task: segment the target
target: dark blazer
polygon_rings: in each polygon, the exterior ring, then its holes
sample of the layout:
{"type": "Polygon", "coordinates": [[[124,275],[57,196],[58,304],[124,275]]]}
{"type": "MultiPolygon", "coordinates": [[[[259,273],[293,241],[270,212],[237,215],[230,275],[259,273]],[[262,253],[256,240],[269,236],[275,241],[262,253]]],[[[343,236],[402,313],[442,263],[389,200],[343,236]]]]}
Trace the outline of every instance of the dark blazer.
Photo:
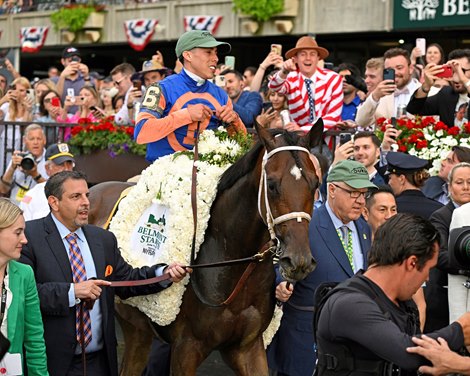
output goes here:
{"type": "MultiPolygon", "coordinates": [[[[338,282],[346,280],[354,274],[346,254],[325,205],[315,210],[310,224],[309,233],[311,253],[317,262],[317,268],[304,279],[295,283],[294,291],[288,302],[284,304],[282,323],[268,351],[268,356],[270,367],[288,375],[312,375],[315,362],[313,331],[313,317],[314,293],[317,287],[323,282],[338,282]]],[[[369,226],[362,218],[354,222],[357,230],[364,259],[363,269],[366,268],[367,255],[371,245],[371,232],[369,226]]]]}
{"type": "Polygon", "coordinates": [[[446,182],[438,176],[432,176],[428,179],[427,179],[424,185],[421,189],[421,190],[425,196],[431,199],[436,200],[443,194],[443,186],[446,182]]]}
{"type": "Polygon", "coordinates": [[[404,190],[400,195],[396,196],[397,210],[398,213],[409,213],[413,214],[418,215],[426,219],[429,219],[432,213],[439,209],[444,205],[434,200],[428,198],[419,190],[404,190]]]}
{"type": "MultiPolygon", "coordinates": [[[[77,344],[75,330],[75,307],[69,307],[68,291],[73,280],[68,254],[50,213],[47,217],[28,222],[25,231],[28,242],[23,248],[20,261],[30,265],[34,270],[43,318],[48,367],[51,376],[64,376],[69,368],[73,358],[77,344]]],[[[105,279],[112,281],[145,279],[155,277],[155,267],[145,267],[133,269],[122,257],[118,249],[116,237],[110,232],[90,224],[82,227],[93,257],[98,279],[105,279]],[[109,264],[112,268],[112,273],[109,277],[105,278],[105,270],[109,264]]],[[[158,284],[154,284],[147,287],[123,288],[116,289],[104,286],[99,302],[102,314],[102,329],[105,352],[111,376],[118,376],[118,371],[114,316],[114,298],[116,293],[122,298],[138,295],[159,292],[163,288],[158,284]]]]}
{"type": "Polygon", "coordinates": [[[439,232],[441,237],[438,263],[437,267],[430,270],[429,280],[426,284],[424,291],[427,305],[426,310],[426,314],[425,333],[431,332],[440,329],[449,324],[448,294],[447,288],[448,282],[448,273],[453,271],[449,269],[448,260],[448,241],[450,224],[452,219],[452,214],[455,208],[452,201],[447,204],[433,213],[429,219],[439,232]]]}
{"type": "MultiPolygon", "coordinates": [[[[445,86],[436,94],[432,96],[424,98],[416,98],[413,94],[407,106],[407,111],[412,114],[419,115],[439,115],[441,121],[450,126],[454,126],[455,112],[456,106],[458,102],[459,96],[451,87],[445,86]]],[[[470,112],[467,111],[467,120],[469,117],[470,112]]]]}

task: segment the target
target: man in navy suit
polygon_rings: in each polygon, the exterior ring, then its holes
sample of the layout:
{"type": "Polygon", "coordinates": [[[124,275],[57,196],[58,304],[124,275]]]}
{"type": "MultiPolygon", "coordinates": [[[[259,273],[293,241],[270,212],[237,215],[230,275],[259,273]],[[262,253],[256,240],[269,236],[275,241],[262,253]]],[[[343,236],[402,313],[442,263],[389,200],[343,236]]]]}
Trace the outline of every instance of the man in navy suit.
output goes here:
{"type": "Polygon", "coordinates": [[[45,191],[51,211],[47,217],[30,221],[25,231],[28,242],[23,248],[20,261],[30,265],[35,273],[44,325],[44,332],[48,362],[48,368],[50,376],[76,376],[84,374],[84,364],[87,376],[117,376],[118,372],[114,318],[114,289],[109,287],[109,281],[126,281],[147,279],[168,272],[172,278],[168,281],[137,287],[118,287],[115,292],[123,299],[131,296],[155,293],[168,286],[170,281],[179,282],[189,270],[176,263],[169,265],[161,264],[150,267],[132,268],[122,257],[118,249],[116,237],[110,232],[88,224],[89,201],[87,184],[84,175],[75,171],[63,171],[52,176],[46,184],[45,191]],[[83,310],[91,326],[91,339],[84,344],[84,327],[76,328],[76,308],[82,305],[85,301],[83,310]],[[73,269],[83,270],[86,278],[76,281],[73,269]],[[74,250],[67,239],[73,234],[74,250]],[[76,263],[71,261],[74,254],[80,254],[75,257],[76,263]],[[82,338],[78,343],[77,335],[82,338]],[[81,355],[85,350],[85,358],[81,355]]]}
{"type": "Polygon", "coordinates": [[[276,298],[284,303],[283,316],[279,330],[268,350],[269,367],[277,371],[279,376],[312,376],[315,362],[315,345],[313,337],[313,310],[315,289],[323,282],[341,282],[354,275],[358,270],[366,268],[367,253],[371,244],[371,232],[369,227],[361,216],[365,203],[365,198],[369,188],[378,188],[369,179],[369,174],[363,164],[355,161],[344,160],[337,163],[330,172],[327,179],[327,187],[328,195],[327,202],[314,212],[310,226],[310,245],[313,257],[317,260],[317,268],[303,280],[290,284],[277,275],[276,298]]]}

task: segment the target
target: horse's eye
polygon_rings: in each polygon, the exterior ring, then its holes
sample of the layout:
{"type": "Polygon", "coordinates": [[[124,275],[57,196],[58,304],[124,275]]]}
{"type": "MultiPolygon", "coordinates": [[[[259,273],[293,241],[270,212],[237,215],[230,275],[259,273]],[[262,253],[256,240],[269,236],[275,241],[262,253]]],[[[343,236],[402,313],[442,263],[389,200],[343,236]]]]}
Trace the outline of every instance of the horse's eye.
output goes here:
{"type": "Polygon", "coordinates": [[[272,193],[278,193],[278,185],[276,181],[272,180],[268,180],[267,183],[268,191],[272,193]]]}

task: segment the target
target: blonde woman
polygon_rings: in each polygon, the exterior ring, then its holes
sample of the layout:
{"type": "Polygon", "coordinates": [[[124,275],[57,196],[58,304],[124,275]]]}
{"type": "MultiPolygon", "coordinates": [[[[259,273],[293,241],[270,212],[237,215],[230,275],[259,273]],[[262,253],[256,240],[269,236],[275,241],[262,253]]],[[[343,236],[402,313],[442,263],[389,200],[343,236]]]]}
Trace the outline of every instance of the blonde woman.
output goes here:
{"type": "Polygon", "coordinates": [[[6,198],[0,198],[0,281],[2,288],[2,302],[5,298],[5,304],[1,303],[0,310],[3,314],[0,326],[1,333],[11,342],[7,356],[9,360],[6,371],[10,374],[22,375],[26,373],[25,367],[29,376],[48,376],[43,326],[38,295],[33,271],[30,266],[17,262],[21,254],[22,246],[28,242],[24,234],[25,224],[21,209],[6,198]],[[14,365],[22,369],[21,373],[9,373],[9,366],[14,365]]]}

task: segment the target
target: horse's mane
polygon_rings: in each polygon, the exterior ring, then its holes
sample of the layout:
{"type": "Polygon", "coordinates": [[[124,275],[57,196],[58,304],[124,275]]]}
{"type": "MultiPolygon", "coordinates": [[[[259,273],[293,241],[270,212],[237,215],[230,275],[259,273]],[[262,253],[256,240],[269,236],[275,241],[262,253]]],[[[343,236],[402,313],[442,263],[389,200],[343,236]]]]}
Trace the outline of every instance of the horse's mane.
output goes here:
{"type": "MultiPolygon", "coordinates": [[[[219,193],[229,189],[240,179],[251,172],[256,166],[259,154],[264,147],[261,141],[258,140],[256,144],[242,157],[223,173],[219,181],[217,189],[219,193]]],[[[274,129],[270,129],[269,132],[275,136],[282,136],[286,146],[298,145],[300,137],[294,132],[288,132],[284,130],[274,129]]]]}

